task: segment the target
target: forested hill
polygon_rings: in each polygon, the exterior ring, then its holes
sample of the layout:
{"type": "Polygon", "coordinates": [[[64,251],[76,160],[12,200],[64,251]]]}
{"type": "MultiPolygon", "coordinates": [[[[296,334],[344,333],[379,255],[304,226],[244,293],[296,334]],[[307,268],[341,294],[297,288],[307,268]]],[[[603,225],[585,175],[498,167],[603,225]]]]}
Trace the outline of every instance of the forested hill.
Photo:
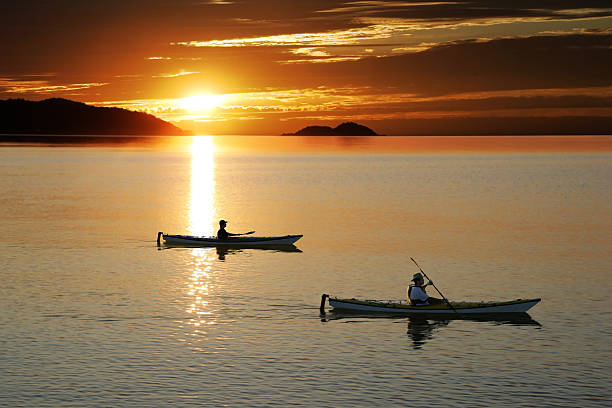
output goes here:
{"type": "Polygon", "coordinates": [[[32,101],[21,99],[0,100],[0,134],[46,134],[69,135],[183,135],[190,134],[170,123],[149,114],[111,107],[97,107],[61,98],[53,98],[40,101],[32,101]]]}
{"type": "Polygon", "coordinates": [[[298,136],[377,136],[378,134],[371,129],[365,126],[352,122],[346,122],[334,128],[327,126],[308,126],[294,133],[284,133],[285,136],[293,135],[298,136]]]}

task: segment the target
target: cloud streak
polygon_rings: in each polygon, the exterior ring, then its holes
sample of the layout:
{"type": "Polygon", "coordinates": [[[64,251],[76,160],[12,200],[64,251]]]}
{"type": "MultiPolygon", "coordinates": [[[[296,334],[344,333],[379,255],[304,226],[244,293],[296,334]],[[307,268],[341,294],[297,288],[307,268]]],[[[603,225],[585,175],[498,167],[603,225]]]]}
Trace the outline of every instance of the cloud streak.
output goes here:
{"type": "Polygon", "coordinates": [[[172,78],[185,76],[190,75],[198,74],[201,72],[197,71],[179,71],[181,72],[173,73],[168,73],[156,75],[153,76],[153,78],[172,78]]]}
{"type": "Polygon", "coordinates": [[[75,83],[60,85],[54,85],[45,80],[27,80],[11,78],[0,78],[0,91],[12,94],[28,93],[39,94],[47,94],[57,92],[65,92],[81,90],[103,86],[109,84],[100,82],[88,83],[75,83]]]}
{"type": "Polygon", "coordinates": [[[353,28],[320,31],[298,32],[253,37],[247,36],[205,40],[196,40],[171,42],[172,46],[191,48],[215,48],[219,49],[242,48],[289,49],[292,54],[308,54],[309,58],[295,59],[288,58],[275,61],[285,64],[355,61],[369,55],[386,56],[394,54],[418,52],[445,42],[477,39],[486,40],[522,36],[538,35],[543,32],[567,33],[577,29],[598,31],[612,24],[612,9],[592,6],[578,9],[563,2],[556,8],[547,3],[519,7],[503,1],[492,6],[490,2],[475,1],[467,2],[461,1],[443,2],[362,1],[342,2],[340,6],[328,9],[315,10],[314,14],[324,15],[323,21],[334,21],[353,28]],[[368,52],[354,52],[356,47],[368,48],[368,52]],[[581,22],[579,28],[571,25],[575,20],[581,22]]]}
{"type": "Polygon", "coordinates": [[[300,33],[278,35],[247,38],[236,38],[221,40],[177,42],[171,44],[192,47],[221,47],[225,48],[234,47],[262,47],[295,46],[305,47],[312,46],[326,46],[353,45],[357,43],[368,41],[382,40],[390,38],[394,31],[400,29],[399,25],[371,25],[364,27],[345,30],[337,30],[326,32],[300,33]]]}

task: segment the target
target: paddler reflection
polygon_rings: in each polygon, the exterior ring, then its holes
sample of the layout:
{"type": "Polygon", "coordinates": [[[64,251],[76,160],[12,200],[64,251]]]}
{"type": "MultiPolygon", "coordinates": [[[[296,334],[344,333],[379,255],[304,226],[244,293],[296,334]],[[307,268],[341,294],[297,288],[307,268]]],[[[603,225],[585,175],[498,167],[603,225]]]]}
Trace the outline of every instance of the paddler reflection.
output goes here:
{"type": "Polygon", "coordinates": [[[222,261],[226,261],[225,260],[226,255],[232,253],[236,252],[240,252],[240,250],[239,249],[235,249],[224,247],[216,247],[216,253],[218,257],[218,260],[222,261]]]}
{"type": "Polygon", "coordinates": [[[433,338],[434,333],[437,328],[446,326],[449,324],[449,320],[431,320],[420,317],[409,317],[407,320],[407,333],[412,339],[414,349],[421,349],[428,339],[429,340],[433,338]]]}
{"type": "Polygon", "coordinates": [[[258,251],[262,252],[266,251],[271,252],[288,252],[301,253],[302,251],[298,248],[293,245],[285,245],[281,246],[274,246],[262,247],[250,248],[240,247],[240,248],[229,246],[216,246],[216,253],[220,261],[225,261],[226,255],[230,254],[235,254],[250,251],[258,251]]]}

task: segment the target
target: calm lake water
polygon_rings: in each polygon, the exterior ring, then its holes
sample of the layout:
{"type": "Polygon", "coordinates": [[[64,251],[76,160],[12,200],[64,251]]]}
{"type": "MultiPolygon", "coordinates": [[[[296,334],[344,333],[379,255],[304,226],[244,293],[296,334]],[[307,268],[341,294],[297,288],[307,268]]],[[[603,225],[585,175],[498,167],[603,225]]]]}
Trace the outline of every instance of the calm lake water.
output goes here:
{"type": "Polygon", "coordinates": [[[609,407],[612,403],[612,138],[346,138],[196,137],[127,145],[0,145],[0,308],[0,406],[352,406],[513,407],[554,406],[609,407]],[[453,300],[484,300],[541,297],[542,301],[523,320],[446,320],[372,317],[329,312],[321,316],[318,309],[321,294],[377,299],[401,299],[415,269],[412,255],[445,295],[453,300]],[[219,251],[213,248],[157,248],[156,232],[213,234],[220,218],[228,219],[230,232],[258,231],[256,235],[304,234],[293,252],[254,249],[219,251]]]}

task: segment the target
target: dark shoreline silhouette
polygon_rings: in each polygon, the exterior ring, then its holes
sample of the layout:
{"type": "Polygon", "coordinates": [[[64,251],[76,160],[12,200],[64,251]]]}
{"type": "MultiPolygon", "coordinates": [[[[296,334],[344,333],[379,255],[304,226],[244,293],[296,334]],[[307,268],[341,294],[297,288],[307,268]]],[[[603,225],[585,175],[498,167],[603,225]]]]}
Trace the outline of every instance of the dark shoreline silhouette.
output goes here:
{"type": "MultiPolygon", "coordinates": [[[[32,141],[32,135],[81,136],[104,136],[117,135],[130,137],[141,136],[182,136],[192,134],[177,127],[150,114],[118,108],[104,107],[97,107],[61,98],[53,98],[40,101],[32,101],[21,99],[0,100],[0,132],[2,140],[16,141],[15,138],[24,141],[32,141]]],[[[59,141],[59,138],[51,137],[48,141],[59,141]]]]}
{"type": "Polygon", "coordinates": [[[334,128],[327,126],[308,126],[294,133],[283,133],[282,136],[381,136],[371,129],[365,126],[352,122],[345,122],[334,128]]]}
{"type": "Polygon", "coordinates": [[[161,142],[171,136],[137,136],[85,135],[54,135],[32,134],[0,134],[0,143],[33,144],[73,145],[121,145],[128,144],[151,145],[161,142]]]}

